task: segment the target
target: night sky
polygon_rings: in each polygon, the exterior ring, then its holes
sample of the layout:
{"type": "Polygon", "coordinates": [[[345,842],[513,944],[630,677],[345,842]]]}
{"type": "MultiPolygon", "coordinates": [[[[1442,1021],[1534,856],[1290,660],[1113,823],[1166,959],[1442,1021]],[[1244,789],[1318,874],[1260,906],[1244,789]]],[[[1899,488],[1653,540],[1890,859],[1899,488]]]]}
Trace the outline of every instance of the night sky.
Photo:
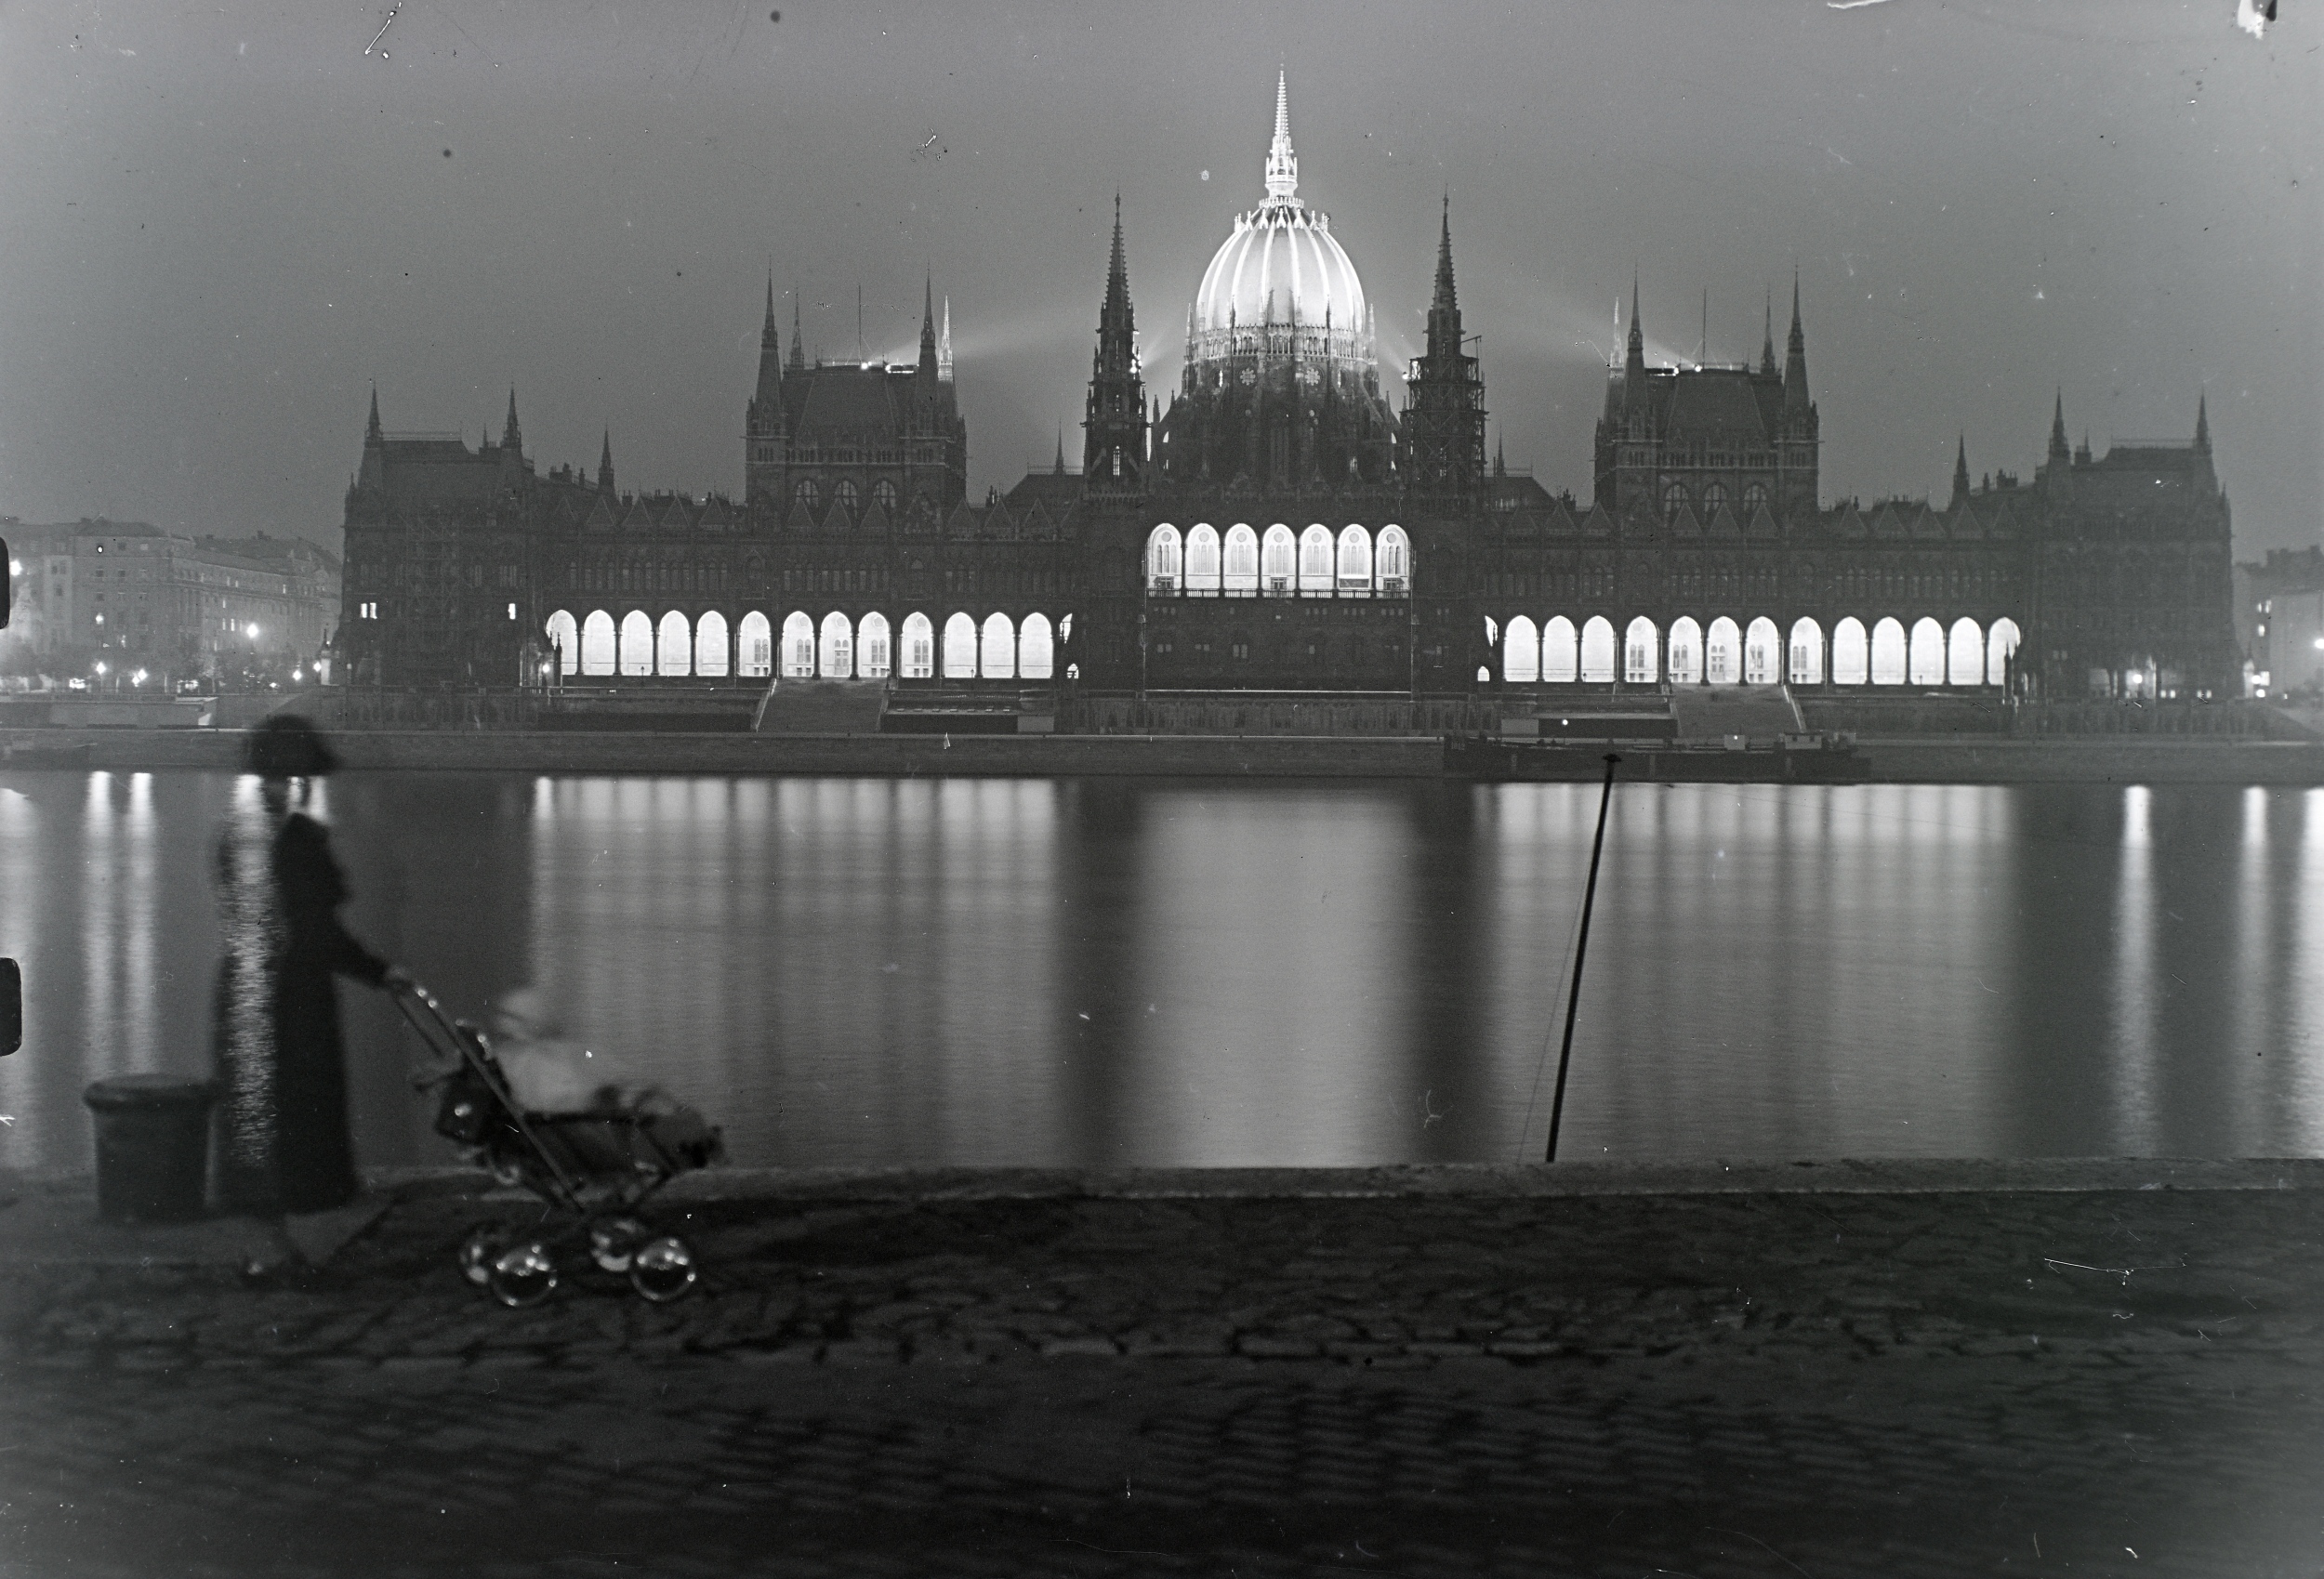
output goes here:
{"type": "Polygon", "coordinates": [[[1421,336],[1441,194],[1449,188],[1461,300],[1509,462],[1583,498],[1617,298],[1640,273],[1651,356],[1695,358],[1708,288],[1710,359],[1757,358],[1765,293],[1775,291],[1779,357],[1793,265],[1800,270],[1828,500],[1945,491],[1959,431],[1974,471],[2034,469],[2059,385],[2076,441],[2185,440],[2204,391],[2242,556],[2317,540],[2324,498],[2319,278],[2319,22],[2298,4],[2259,41],[2234,27],[2234,3],[1631,0],[1622,6],[1155,5],[1088,20],[1076,7],[842,4],[495,4],[408,0],[369,55],[384,5],[11,5],[0,24],[0,510],[33,521],[103,514],[196,531],[302,533],[334,547],[373,380],[390,429],[497,429],[511,383],[539,463],[594,462],[608,423],[624,487],[739,492],[742,425],[770,264],[786,347],[796,289],[810,354],[854,358],[859,284],[866,354],[910,357],[926,270],[950,301],[975,496],[1050,460],[1062,422],[1073,454],[1118,188],[1151,390],[1172,388],[1188,300],[1235,214],[1259,201],[1277,66],[1287,70],[1302,199],[1327,210],[1378,309],[1383,352],[1399,365],[1421,336]]]}

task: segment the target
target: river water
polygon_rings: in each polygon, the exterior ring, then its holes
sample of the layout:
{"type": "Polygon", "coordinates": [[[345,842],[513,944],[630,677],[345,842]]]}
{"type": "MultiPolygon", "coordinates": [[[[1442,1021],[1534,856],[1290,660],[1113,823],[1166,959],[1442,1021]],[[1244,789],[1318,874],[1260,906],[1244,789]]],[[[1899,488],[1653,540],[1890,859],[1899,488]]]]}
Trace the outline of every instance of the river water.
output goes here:
{"type": "MultiPolygon", "coordinates": [[[[533,981],[610,1063],[699,1105],[723,1125],[738,1164],[1296,1165],[1512,1161],[1540,1154],[1598,790],[1595,785],[866,780],[347,773],[316,791],[353,889],[350,927],[470,1015],[504,988],[533,981]]],[[[1561,1152],[1570,1158],[2324,1154],[2324,791],[2219,788],[1625,785],[1618,790],[1588,956],[1561,1152]]],[[[216,934],[207,854],[227,809],[256,783],[226,774],[20,771],[0,776],[0,951],[24,962],[26,1045],[0,1067],[0,1163],[46,1169],[89,1165],[88,1080],[142,1070],[206,1072],[216,934]]],[[[416,1047],[384,998],[344,985],[360,1151],[373,1164],[442,1158],[405,1080],[416,1047]]]]}

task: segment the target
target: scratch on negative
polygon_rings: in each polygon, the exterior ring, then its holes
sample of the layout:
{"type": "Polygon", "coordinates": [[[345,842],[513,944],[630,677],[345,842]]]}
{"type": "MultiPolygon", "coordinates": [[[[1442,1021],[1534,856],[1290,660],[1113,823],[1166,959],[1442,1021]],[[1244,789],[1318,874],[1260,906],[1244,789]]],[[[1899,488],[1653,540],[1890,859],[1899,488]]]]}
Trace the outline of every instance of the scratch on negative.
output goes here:
{"type": "MultiPolygon", "coordinates": [[[[1791,1559],[1760,1538],[1746,1532],[1705,1526],[1706,1531],[1739,1536],[1751,1541],[1806,1579],[1811,1579],[1806,1571],[1791,1559]]],[[[1857,3],[1867,3],[1867,0],[1857,0],[1857,3]]]]}
{"type": "Polygon", "coordinates": [[[1838,10],[1853,9],[1881,3],[1884,0],[1827,0],[1828,8],[1838,10]]]}
{"type": "Polygon", "coordinates": [[[2177,1267],[2136,1267],[2129,1268],[2097,1267],[2046,1257],[2042,1258],[2045,1265],[2053,1269],[2067,1268],[2089,1270],[2119,1276],[2126,1286],[2131,1276],[2137,1271],[2149,1270],[2181,1270],[2177,1267]]]}

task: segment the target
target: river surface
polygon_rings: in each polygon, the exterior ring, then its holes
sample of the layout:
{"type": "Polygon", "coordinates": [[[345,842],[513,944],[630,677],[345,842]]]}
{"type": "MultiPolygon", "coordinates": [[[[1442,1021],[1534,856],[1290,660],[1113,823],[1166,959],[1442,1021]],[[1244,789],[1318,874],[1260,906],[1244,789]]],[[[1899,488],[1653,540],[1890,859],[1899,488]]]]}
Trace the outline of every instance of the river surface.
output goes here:
{"type": "MultiPolygon", "coordinates": [[[[350,928],[473,1016],[499,991],[531,981],[617,1071],[661,1085],[723,1124],[736,1163],[812,1165],[1318,1165],[1529,1160],[1542,1151],[1597,786],[860,780],[347,773],[316,792],[353,890],[350,928]]],[[[1624,786],[1617,791],[1581,996],[1561,1154],[1619,1158],[2320,1154],[2324,1138],[2324,792],[2217,787],[1624,786]]],[[[0,775],[0,952],[24,962],[26,1045],[0,1067],[0,1164],[86,1168],[92,1138],[79,1094],[91,1078],[148,1070],[207,1073],[216,943],[208,852],[223,816],[256,783],[226,774],[20,771],[0,775]]],[[[360,1152],[367,1163],[432,1162],[445,1155],[406,1083],[416,1046],[383,997],[343,984],[360,1152]]]]}

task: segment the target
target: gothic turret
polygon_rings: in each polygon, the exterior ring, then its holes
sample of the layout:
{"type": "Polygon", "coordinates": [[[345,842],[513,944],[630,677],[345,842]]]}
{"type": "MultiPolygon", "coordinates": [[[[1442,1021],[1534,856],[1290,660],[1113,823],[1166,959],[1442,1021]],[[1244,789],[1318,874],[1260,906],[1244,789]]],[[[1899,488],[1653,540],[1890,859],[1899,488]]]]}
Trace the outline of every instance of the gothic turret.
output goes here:
{"type": "Polygon", "coordinates": [[[953,382],[954,371],[948,296],[943,303],[943,316],[937,342],[937,369],[940,381],[947,384],[953,382]]]}
{"type": "Polygon", "coordinates": [[[799,296],[796,284],[793,291],[794,302],[794,322],[793,336],[788,362],[786,365],[786,372],[803,372],[805,368],[800,323],[799,296]]]}
{"type": "Polygon", "coordinates": [[[1956,464],[1953,471],[1950,506],[1951,510],[1959,510],[1967,501],[1971,490],[1970,476],[1965,458],[1965,432],[1958,440],[1956,464]]]}
{"type": "Polygon", "coordinates": [[[2199,454],[2207,455],[2211,454],[2212,446],[2207,414],[2207,397],[2199,397],[2199,411],[2192,447],[2199,454]]]}
{"type": "Polygon", "coordinates": [[[2053,419],[2048,445],[2048,458],[2053,462],[2064,462],[2069,459],[2069,444],[2063,418],[2062,387],[2057,392],[2053,408],[2053,419]]]}
{"type": "Polygon", "coordinates": [[[1410,485],[1429,491],[1468,493],[1476,488],[1485,471],[1483,388],[1475,358],[1466,355],[1452,261],[1448,196],[1444,206],[1434,289],[1427,321],[1427,350],[1416,365],[1406,418],[1410,485]]]}
{"type": "Polygon", "coordinates": [[[610,494],[615,491],[615,474],[610,444],[610,427],[604,432],[597,480],[601,492],[610,494]]]}
{"type": "Polygon", "coordinates": [[[759,368],[751,414],[751,430],[755,432],[778,430],[781,419],[780,387],[782,364],[770,271],[768,276],[759,368]]]}
{"type": "Polygon", "coordinates": [[[522,436],[517,411],[515,391],[512,386],[509,395],[501,444],[501,449],[513,453],[522,452],[522,436]]]}
{"type": "Polygon", "coordinates": [[[1760,370],[1763,376],[1772,376],[1776,373],[1772,336],[1772,289],[1766,297],[1763,349],[1760,370]]]}
{"type": "Polygon", "coordinates": [[[931,383],[936,380],[939,367],[931,277],[924,277],[924,296],[923,319],[920,332],[917,370],[925,381],[931,383]]]}
{"type": "Polygon", "coordinates": [[[1145,405],[1139,365],[1133,311],[1129,291],[1118,193],[1105,293],[1101,313],[1085,421],[1085,474],[1096,486],[1136,487],[1142,480],[1146,454],[1145,405]]]}
{"type": "Polygon", "coordinates": [[[1812,409],[1809,389],[1798,274],[1795,270],[1793,309],[1789,335],[1784,376],[1784,409],[1788,418],[1802,418],[1809,414],[1812,409]]]}

